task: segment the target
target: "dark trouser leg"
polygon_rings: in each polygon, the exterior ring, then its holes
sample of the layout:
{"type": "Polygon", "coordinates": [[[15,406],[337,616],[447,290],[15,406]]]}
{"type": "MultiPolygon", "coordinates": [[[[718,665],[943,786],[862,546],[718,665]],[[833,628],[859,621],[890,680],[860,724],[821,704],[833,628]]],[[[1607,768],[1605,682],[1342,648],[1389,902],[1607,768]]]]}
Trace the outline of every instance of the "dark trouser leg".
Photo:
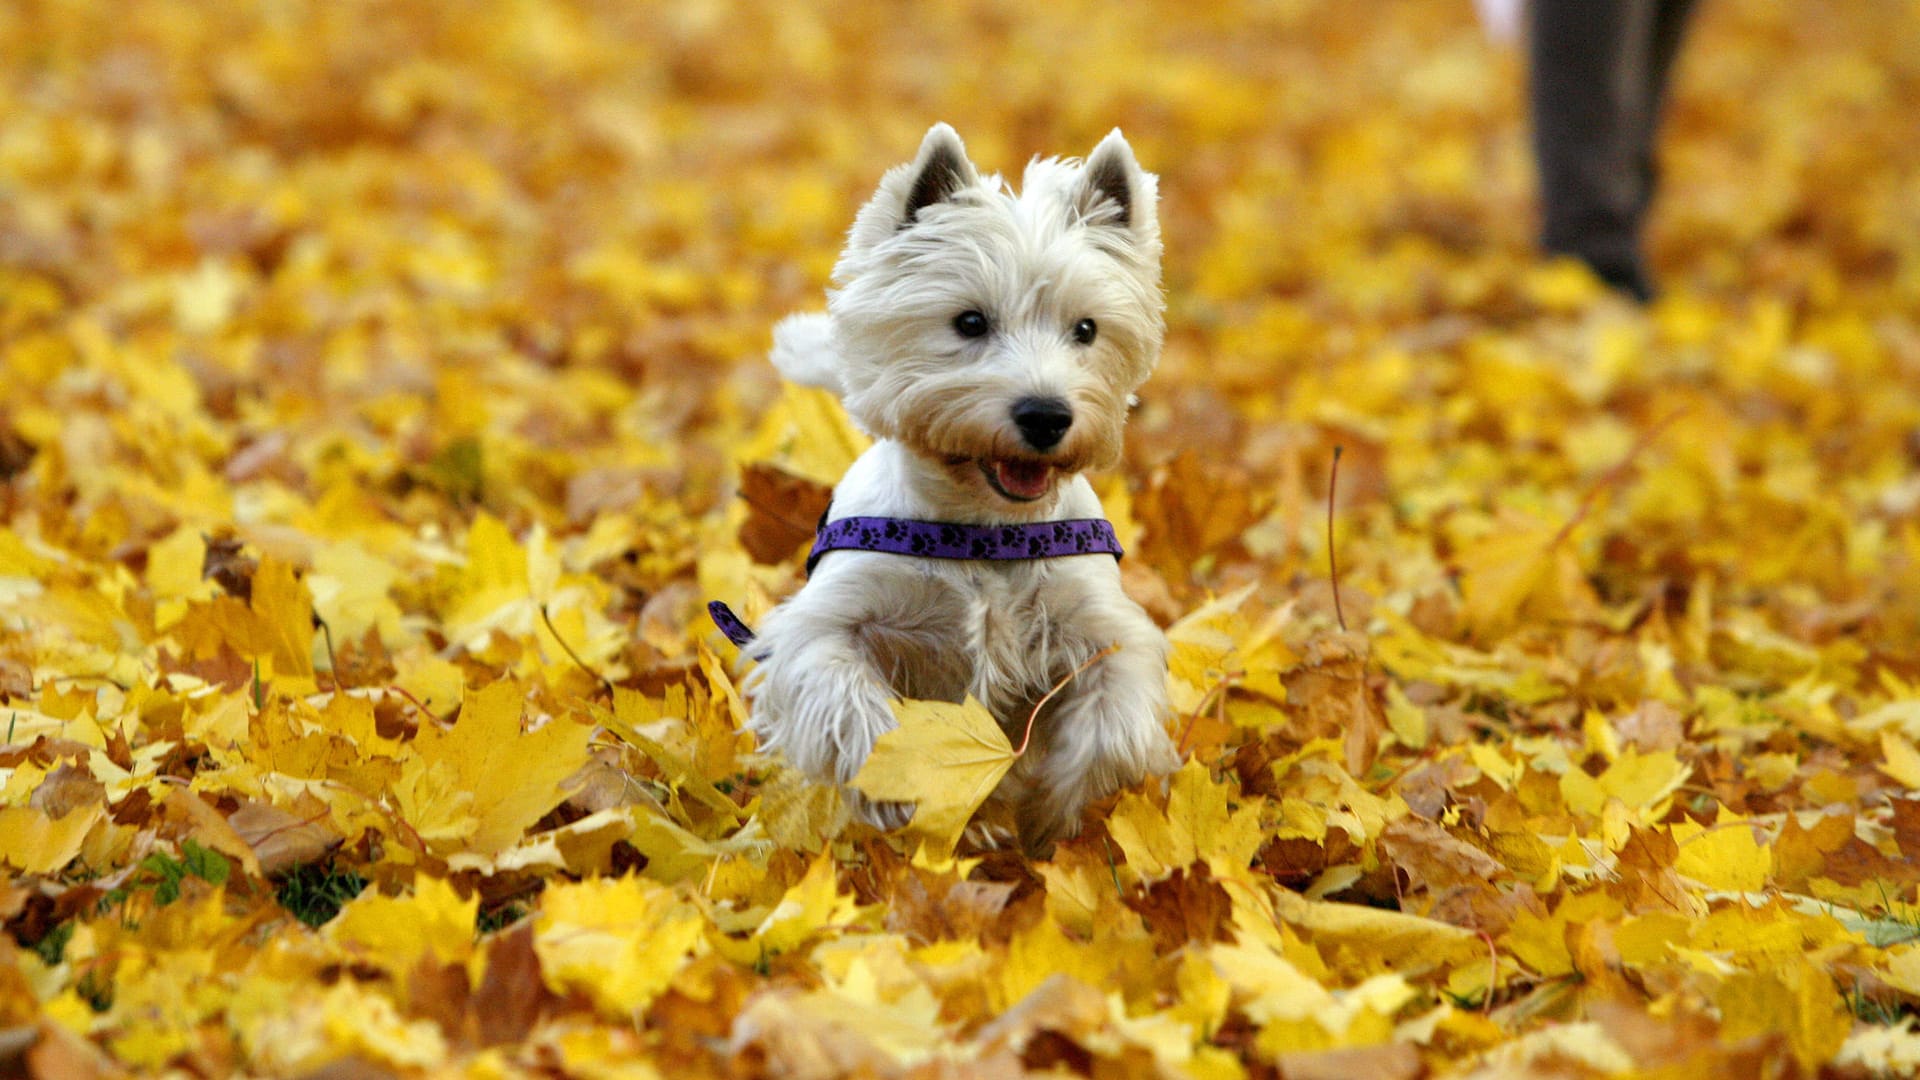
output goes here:
{"type": "Polygon", "coordinates": [[[1653,144],[1667,73],[1675,57],[1690,0],[1533,0],[1530,42],[1534,150],[1539,170],[1542,210],[1542,245],[1548,252],[1581,258],[1609,283],[1643,300],[1653,292],[1640,256],[1640,227],[1654,184],[1653,144]]]}
{"type": "Polygon", "coordinates": [[[1640,214],[1642,220],[1657,188],[1659,172],[1655,148],[1673,68],[1695,0],[1658,0],[1654,15],[1649,70],[1649,104],[1642,114],[1642,129],[1636,140],[1640,155],[1642,180],[1640,214]]]}

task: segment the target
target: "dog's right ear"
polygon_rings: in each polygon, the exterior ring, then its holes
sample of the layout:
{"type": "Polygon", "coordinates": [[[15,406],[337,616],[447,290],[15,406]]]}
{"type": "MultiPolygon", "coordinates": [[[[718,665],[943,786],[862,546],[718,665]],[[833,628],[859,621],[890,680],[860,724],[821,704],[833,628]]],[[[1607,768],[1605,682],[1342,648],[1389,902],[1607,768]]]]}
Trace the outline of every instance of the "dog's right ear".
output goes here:
{"type": "Polygon", "coordinates": [[[936,123],[927,133],[909,172],[911,183],[906,192],[902,213],[897,228],[904,228],[914,223],[926,207],[948,200],[958,191],[977,182],[977,173],[967,157],[964,146],[954,129],[945,123],[936,123]]]}
{"type": "Polygon", "coordinates": [[[1157,237],[1157,184],[1155,178],[1140,168],[1130,146],[1119,129],[1115,127],[1095,148],[1085,162],[1076,194],[1076,200],[1083,216],[1127,229],[1147,238],[1157,237]]]}

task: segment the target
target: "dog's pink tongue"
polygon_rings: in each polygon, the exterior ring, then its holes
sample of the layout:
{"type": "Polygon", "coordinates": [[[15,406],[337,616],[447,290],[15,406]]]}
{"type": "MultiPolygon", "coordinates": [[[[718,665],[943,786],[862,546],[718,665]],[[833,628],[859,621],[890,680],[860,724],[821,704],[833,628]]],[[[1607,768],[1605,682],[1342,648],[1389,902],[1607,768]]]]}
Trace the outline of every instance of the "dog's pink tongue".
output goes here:
{"type": "Polygon", "coordinates": [[[1027,498],[1038,497],[1046,492],[1052,469],[1049,465],[1038,462],[1018,460],[1002,460],[995,462],[996,478],[1001,487],[1012,494],[1027,498]]]}

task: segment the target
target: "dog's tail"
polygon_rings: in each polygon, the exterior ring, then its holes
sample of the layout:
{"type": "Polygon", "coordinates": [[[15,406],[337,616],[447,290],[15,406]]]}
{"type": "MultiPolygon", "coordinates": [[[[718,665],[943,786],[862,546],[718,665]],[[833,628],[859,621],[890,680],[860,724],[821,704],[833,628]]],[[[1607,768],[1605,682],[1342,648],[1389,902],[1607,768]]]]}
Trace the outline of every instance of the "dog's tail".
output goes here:
{"type": "Polygon", "coordinates": [[[844,393],[838,375],[838,364],[832,340],[830,319],[824,312],[790,315],[775,326],[770,361],[786,379],[798,384],[825,388],[837,396],[844,393]]]}

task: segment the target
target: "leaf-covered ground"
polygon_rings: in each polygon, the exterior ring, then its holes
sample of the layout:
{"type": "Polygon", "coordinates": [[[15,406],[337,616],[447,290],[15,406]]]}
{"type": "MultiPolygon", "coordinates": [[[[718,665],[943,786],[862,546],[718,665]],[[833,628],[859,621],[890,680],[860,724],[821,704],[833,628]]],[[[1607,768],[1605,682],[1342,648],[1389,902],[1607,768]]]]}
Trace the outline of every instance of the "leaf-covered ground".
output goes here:
{"type": "Polygon", "coordinates": [[[1920,245],[1920,21],[1912,4],[1712,0],[1683,59],[1653,246],[1669,295],[1642,312],[1534,255],[1519,72],[1454,3],[656,3],[14,2],[0,13],[0,349],[0,1072],[439,1073],[688,1076],[1600,1076],[1912,1075],[1920,1059],[1920,245]],[[751,755],[727,648],[701,609],[724,596],[751,621],[793,588],[817,500],[858,446],[831,401],[781,388],[762,356],[775,317],[814,306],[856,204],[936,118],[954,122],[989,169],[1088,147],[1118,123],[1163,184],[1171,342],[1104,493],[1130,552],[1127,585],[1173,634],[1180,773],[1113,799],[1046,863],[850,827],[832,796],[751,755]],[[1337,445],[1338,608],[1328,578],[1328,474],[1337,445]]]}

